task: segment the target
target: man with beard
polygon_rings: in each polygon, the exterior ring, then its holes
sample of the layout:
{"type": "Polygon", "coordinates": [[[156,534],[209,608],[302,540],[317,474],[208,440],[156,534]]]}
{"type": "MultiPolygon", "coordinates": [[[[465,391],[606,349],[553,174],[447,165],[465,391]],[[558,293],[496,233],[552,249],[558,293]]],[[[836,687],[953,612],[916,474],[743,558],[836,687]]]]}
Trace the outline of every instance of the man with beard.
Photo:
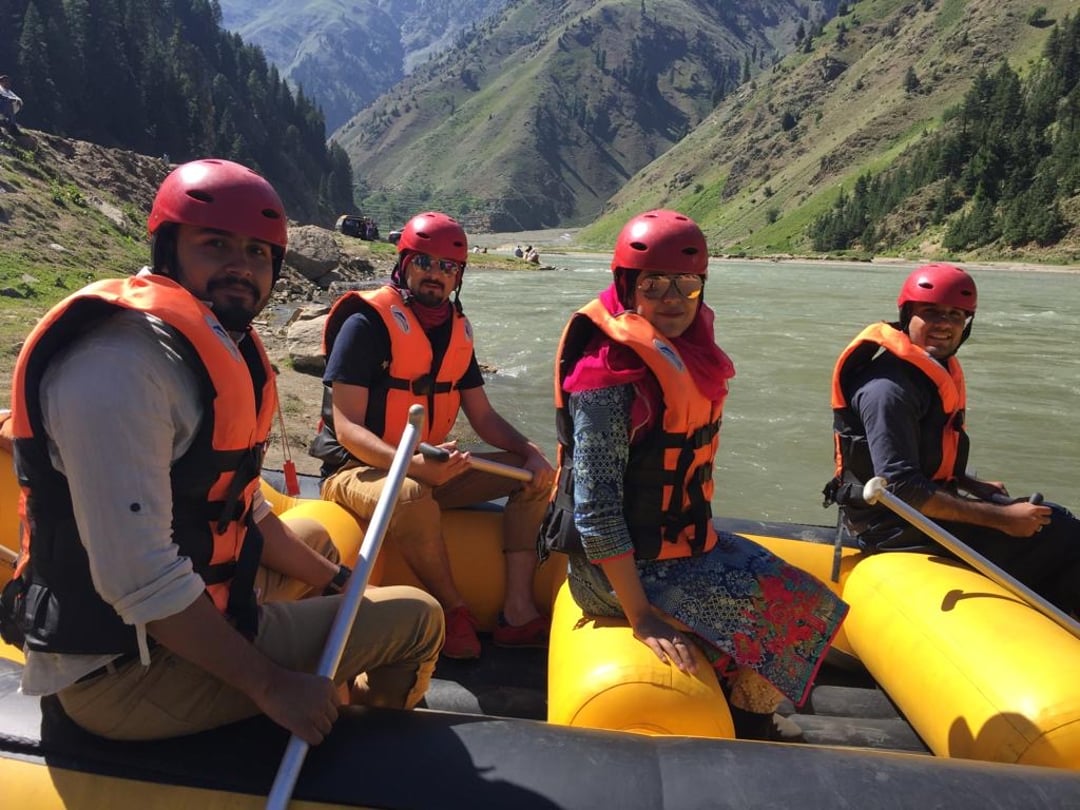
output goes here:
{"type": "Polygon", "coordinates": [[[547,642],[548,620],[539,613],[532,596],[537,531],[545,510],[554,472],[541,450],[499,415],[488,400],[474,352],[472,327],[463,313],[459,295],[469,249],[463,228],[445,213],[429,212],[414,216],[402,231],[390,284],[374,291],[347,293],[335,303],[324,329],[323,350],[327,357],[322,424],[309,452],[323,461],[323,497],[339,503],[363,518],[371,517],[411,405],[422,404],[427,414],[422,440],[444,450],[442,461],[418,453],[414,456],[388,528],[386,542],[395,544],[422,584],[444,607],[446,628],[445,657],[466,659],[480,656],[477,623],[454,582],[440,525],[441,510],[508,496],[503,525],[507,590],[493,640],[500,646],[542,646],[547,642]],[[446,440],[461,409],[480,439],[506,452],[473,454],[446,440]],[[522,467],[533,473],[527,485],[470,468],[473,456],[522,467]]]}
{"type": "Polygon", "coordinates": [[[132,278],[94,282],[54,307],[29,336],[18,358],[13,385],[16,469],[28,497],[22,507],[28,533],[13,583],[4,593],[6,639],[15,631],[25,643],[24,693],[56,696],[65,712],[84,729],[113,739],[153,739],[194,733],[262,713],[310,744],[318,744],[329,731],[343,702],[411,708],[424,696],[443,638],[442,616],[435,601],[417,588],[388,588],[366,593],[334,681],[314,674],[350,574],[323,529],[308,522],[290,526],[271,513],[259,490],[262,453],[278,403],[273,370],[251,321],[265,307],[284,260],[288,224],[280,199],[267,180],[239,164],[213,159],[186,163],[167,176],[157,193],[148,222],[153,264],[132,278]]]}
{"type": "Polygon", "coordinates": [[[936,263],[919,267],[906,278],[898,297],[899,321],[870,325],[854,339],[835,364],[832,391],[836,445],[836,474],[824,490],[826,504],[838,502],[844,527],[857,538],[861,547],[869,551],[924,550],[942,551],[928,537],[882,505],[870,506],[861,499],[863,484],[873,476],[884,476],[892,493],[933,520],[976,551],[1066,612],[1080,614],[1080,522],[1067,510],[1055,504],[1040,504],[1009,496],[1003,483],[978,479],[967,472],[969,442],[965,427],[966,387],[957,352],[970,335],[977,306],[977,285],[966,271],[950,264],[936,263]]]}

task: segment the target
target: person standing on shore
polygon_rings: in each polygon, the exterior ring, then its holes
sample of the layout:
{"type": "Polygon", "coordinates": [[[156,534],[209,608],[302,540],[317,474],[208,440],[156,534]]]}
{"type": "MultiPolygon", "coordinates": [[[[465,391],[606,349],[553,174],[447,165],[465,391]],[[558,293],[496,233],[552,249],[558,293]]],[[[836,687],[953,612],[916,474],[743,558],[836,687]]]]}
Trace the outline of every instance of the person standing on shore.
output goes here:
{"type": "Polygon", "coordinates": [[[445,657],[466,659],[479,657],[481,650],[474,619],[454,581],[441,528],[441,510],[508,496],[503,525],[507,591],[493,640],[500,646],[545,646],[550,625],[534,604],[535,541],[555,473],[540,449],[495,411],[487,397],[474,350],[472,327],[461,306],[460,292],[468,254],[467,236],[457,221],[438,211],[413,216],[402,231],[390,283],[375,291],[347,293],[335,302],[324,328],[323,350],[327,358],[321,427],[309,451],[323,462],[322,497],[340,504],[363,519],[371,517],[411,405],[422,404],[428,413],[422,439],[445,450],[446,459],[439,461],[419,453],[413,459],[387,531],[386,542],[397,547],[424,587],[440,601],[446,616],[445,657]],[[461,409],[480,439],[505,452],[471,454],[446,441],[461,409]],[[469,468],[473,456],[527,469],[533,476],[528,484],[469,468]]]}
{"type": "Polygon", "coordinates": [[[0,122],[4,123],[12,137],[20,135],[21,131],[17,125],[15,119],[16,114],[21,110],[23,103],[21,98],[11,90],[11,78],[7,75],[0,75],[0,122]]]}
{"type": "Polygon", "coordinates": [[[969,441],[965,428],[966,387],[957,352],[971,334],[978,302],[976,283],[965,270],[947,263],[921,265],[906,278],[897,297],[898,322],[870,324],[840,355],[833,373],[832,400],[836,446],[836,472],[824,489],[825,504],[839,503],[841,521],[867,551],[918,550],[948,553],[928,537],[882,505],[870,506],[862,500],[862,486],[873,476],[885,477],[890,492],[936,522],[970,547],[1063,610],[1080,615],[1080,522],[1064,507],[1010,497],[1003,482],[981,480],[967,473],[969,441]]]}

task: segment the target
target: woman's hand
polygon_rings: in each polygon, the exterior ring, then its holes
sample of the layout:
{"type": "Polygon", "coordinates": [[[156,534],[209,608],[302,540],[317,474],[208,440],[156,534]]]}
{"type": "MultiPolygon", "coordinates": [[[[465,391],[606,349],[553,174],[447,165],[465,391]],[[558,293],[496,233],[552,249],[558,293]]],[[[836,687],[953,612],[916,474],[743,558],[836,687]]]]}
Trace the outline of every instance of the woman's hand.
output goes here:
{"type": "Polygon", "coordinates": [[[661,661],[673,663],[679,670],[691,674],[696,671],[697,664],[691,648],[692,643],[685,634],[655,614],[648,614],[633,624],[634,636],[651,649],[661,661]]]}

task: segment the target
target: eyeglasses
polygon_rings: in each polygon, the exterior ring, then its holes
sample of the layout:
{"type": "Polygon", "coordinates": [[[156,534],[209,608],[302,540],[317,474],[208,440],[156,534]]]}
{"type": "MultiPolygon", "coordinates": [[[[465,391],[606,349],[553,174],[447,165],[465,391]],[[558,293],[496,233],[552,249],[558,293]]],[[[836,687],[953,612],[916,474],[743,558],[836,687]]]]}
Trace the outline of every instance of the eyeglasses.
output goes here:
{"type": "Polygon", "coordinates": [[[437,271],[447,275],[453,275],[459,272],[462,268],[462,264],[449,259],[437,258],[421,253],[416,253],[411,258],[411,262],[421,269],[426,272],[437,271]]]}
{"type": "Polygon", "coordinates": [[[928,323],[944,322],[957,327],[964,326],[970,317],[968,312],[954,308],[947,309],[926,305],[917,307],[913,310],[912,315],[919,318],[928,323]]]}
{"type": "Polygon", "coordinates": [[[646,298],[652,300],[658,300],[668,296],[673,288],[676,294],[687,300],[696,300],[701,296],[705,280],[703,276],[695,274],[679,274],[677,275],[651,275],[643,277],[637,284],[637,289],[646,298]]]}

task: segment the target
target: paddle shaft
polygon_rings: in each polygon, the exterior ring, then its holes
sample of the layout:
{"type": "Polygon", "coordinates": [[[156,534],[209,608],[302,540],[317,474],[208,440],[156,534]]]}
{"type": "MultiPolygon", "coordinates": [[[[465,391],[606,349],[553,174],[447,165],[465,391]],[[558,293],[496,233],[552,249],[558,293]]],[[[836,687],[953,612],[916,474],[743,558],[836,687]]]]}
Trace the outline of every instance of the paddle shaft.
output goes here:
{"type": "MultiPolygon", "coordinates": [[[[533,473],[523,468],[513,466],[478,457],[470,457],[469,462],[470,468],[489,473],[521,481],[527,483],[532,481],[533,473]]],[[[436,447],[426,443],[421,443],[418,449],[424,457],[439,461],[445,461],[451,454],[444,448],[436,447]]]]}
{"type": "Polygon", "coordinates": [[[875,477],[865,484],[862,498],[869,504],[874,505],[880,503],[906,520],[976,570],[1056,623],[1075,637],[1080,638],[1080,624],[1051,603],[971,548],[952,534],[887,490],[885,478],[875,477]]]}
{"type": "MultiPolygon", "coordinates": [[[[423,406],[413,405],[409,412],[408,422],[394,456],[388,475],[373,513],[359,553],[359,559],[337,612],[317,668],[317,674],[329,678],[333,677],[338,667],[393,511],[419,438],[419,429],[424,417],[423,406]]],[[[296,735],[291,735],[267,801],[267,810],[285,810],[289,802],[309,746],[296,735]]]]}

